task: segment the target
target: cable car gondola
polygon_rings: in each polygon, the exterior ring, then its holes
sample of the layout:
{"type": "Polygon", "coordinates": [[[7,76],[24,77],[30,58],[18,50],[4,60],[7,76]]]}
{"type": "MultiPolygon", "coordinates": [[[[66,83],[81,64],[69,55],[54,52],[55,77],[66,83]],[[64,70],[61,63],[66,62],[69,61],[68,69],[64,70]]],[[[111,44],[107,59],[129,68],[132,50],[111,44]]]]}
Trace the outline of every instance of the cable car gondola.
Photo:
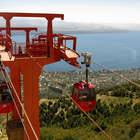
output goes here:
{"type": "Polygon", "coordinates": [[[91,55],[87,54],[88,53],[83,53],[82,56],[84,56],[84,62],[82,62],[82,64],[86,64],[86,82],[82,81],[78,81],[80,82],[74,84],[72,94],[72,98],[74,102],[75,103],[79,105],[79,110],[80,108],[83,112],[83,110],[87,112],[88,111],[90,111],[95,107],[96,103],[96,94],[94,86],[90,83],[88,81],[88,68],[90,65],[91,55]]]}
{"type": "Polygon", "coordinates": [[[11,96],[9,92],[8,86],[7,86],[6,82],[1,82],[0,85],[0,114],[3,114],[8,113],[12,111],[14,106],[11,96]]]}
{"type": "Polygon", "coordinates": [[[87,84],[87,83],[83,81],[79,81],[78,83],[74,84],[73,92],[72,95],[72,99],[85,111],[89,111],[93,109],[95,107],[96,103],[96,96],[95,89],[92,84],[87,84]]]}

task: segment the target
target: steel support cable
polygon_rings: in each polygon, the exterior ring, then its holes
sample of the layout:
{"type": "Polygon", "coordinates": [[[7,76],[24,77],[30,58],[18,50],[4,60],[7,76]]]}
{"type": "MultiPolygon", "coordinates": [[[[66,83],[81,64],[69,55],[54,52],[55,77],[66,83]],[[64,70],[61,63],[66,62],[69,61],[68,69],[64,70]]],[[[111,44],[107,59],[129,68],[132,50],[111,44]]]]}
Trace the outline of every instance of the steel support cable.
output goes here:
{"type": "MultiPolygon", "coordinates": [[[[62,91],[64,91],[68,96],[77,106],[78,107],[79,107],[81,111],[85,114],[92,123],[105,135],[103,136],[106,136],[108,140],[112,140],[111,136],[104,131],[92,117],[80,107],[80,105],[75,102],[72,98],[67,92],[66,90],[60,87],[60,85],[58,85],[56,80],[45,70],[43,69],[44,72],[48,74],[48,75],[52,80],[53,81],[57,84],[58,87],[62,89],[62,91]]],[[[35,61],[38,65],[41,69],[42,67],[39,63],[35,61]]]]}
{"type": "Polygon", "coordinates": [[[103,65],[98,63],[95,61],[93,63],[102,68],[113,73],[114,74],[125,80],[139,88],[140,88],[140,84],[138,84],[130,80],[121,74],[119,74],[116,72],[112,70],[111,70],[103,65]]]}
{"type": "MultiPolygon", "coordinates": [[[[22,124],[24,128],[26,134],[29,140],[30,140],[30,138],[26,128],[22,120],[22,116],[21,116],[17,106],[14,98],[12,94],[12,92],[7,80],[5,75],[4,74],[3,70],[2,70],[1,71],[1,72],[3,76],[3,78],[4,78],[6,83],[11,97],[13,101],[17,112],[20,118],[22,124]]],[[[1,70],[2,68],[1,66],[1,70]]],[[[4,69],[5,71],[5,68],[4,69]]]]}
{"type": "Polygon", "coordinates": [[[4,65],[5,64],[2,64],[5,70],[5,72],[11,85],[13,90],[14,90],[16,96],[23,110],[24,114],[26,118],[33,133],[36,139],[36,140],[40,140],[39,139],[35,131],[29,118],[24,108],[24,107],[21,102],[16,90],[12,82],[10,77],[9,76],[7,71],[4,65]]]}

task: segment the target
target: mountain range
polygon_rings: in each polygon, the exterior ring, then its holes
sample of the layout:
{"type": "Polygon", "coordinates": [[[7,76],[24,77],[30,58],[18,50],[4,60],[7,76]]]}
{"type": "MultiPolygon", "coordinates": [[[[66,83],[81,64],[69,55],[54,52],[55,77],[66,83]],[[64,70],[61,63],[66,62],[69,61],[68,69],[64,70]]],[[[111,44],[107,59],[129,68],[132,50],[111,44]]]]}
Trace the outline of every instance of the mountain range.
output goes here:
{"type": "MultiPolygon", "coordinates": [[[[132,31],[140,31],[140,24],[122,24],[100,23],[88,23],[80,22],[82,23],[75,22],[71,22],[55,20],[53,22],[54,32],[74,33],[96,33],[111,32],[115,32],[132,31]]],[[[32,19],[23,19],[17,20],[13,19],[11,22],[11,26],[14,27],[39,27],[39,32],[42,32],[47,29],[46,28],[47,23],[45,19],[44,20],[32,19]]],[[[4,22],[5,21],[0,21],[2,28],[5,25],[4,22]]]]}

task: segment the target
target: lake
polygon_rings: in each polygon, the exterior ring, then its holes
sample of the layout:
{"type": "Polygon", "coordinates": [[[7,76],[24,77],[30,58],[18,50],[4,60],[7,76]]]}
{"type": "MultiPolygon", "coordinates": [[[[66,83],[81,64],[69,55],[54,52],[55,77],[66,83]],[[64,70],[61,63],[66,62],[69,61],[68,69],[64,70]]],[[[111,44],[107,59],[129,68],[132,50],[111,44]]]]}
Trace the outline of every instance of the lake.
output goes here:
{"type": "MultiPolygon", "coordinates": [[[[91,55],[92,53],[92,60],[94,60],[106,66],[111,69],[126,69],[139,68],[140,66],[140,32],[118,32],[114,33],[104,33],[84,34],[75,34],[73,35],[77,37],[77,50],[80,55],[83,52],[89,52],[91,55]]],[[[80,69],[75,68],[72,66],[71,66],[62,60],[63,61],[53,64],[52,64],[45,66],[45,70],[46,69],[50,71],[64,71],[78,70],[80,69]]],[[[90,69],[98,70],[99,68],[96,66],[92,64],[91,68],[90,69]]],[[[81,58],[77,60],[80,62],[82,61],[82,58],[81,58]]]]}

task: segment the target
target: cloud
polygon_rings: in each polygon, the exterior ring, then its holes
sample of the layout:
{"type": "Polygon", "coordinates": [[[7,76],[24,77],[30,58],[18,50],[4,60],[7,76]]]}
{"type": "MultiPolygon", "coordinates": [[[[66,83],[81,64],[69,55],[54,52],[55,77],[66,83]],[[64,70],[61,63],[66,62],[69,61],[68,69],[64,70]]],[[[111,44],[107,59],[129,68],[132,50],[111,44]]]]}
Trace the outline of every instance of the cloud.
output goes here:
{"type": "Polygon", "coordinates": [[[24,0],[22,1],[24,2],[15,2],[7,3],[7,5],[1,5],[1,7],[0,11],[17,12],[28,12],[55,13],[61,13],[65,14],[65,21],[74,22],[98,23],[140,23],[140,18],[139,14],[140,12],[140,8],[136,5],[131,7],[131,5],[126,5],[125,7],[124,3],[122,7],[121,2],[117,2],[121,4],[119,4],[115,6],[115,4],[113,5],[105,4],[105,2],[99,4],[92,2],[72,2],[72,1],[68,3],[64,2],[53,1],[49,2],[47,1],[43,1],[37,2],[37,0],[28,2],[24,0]]]}

